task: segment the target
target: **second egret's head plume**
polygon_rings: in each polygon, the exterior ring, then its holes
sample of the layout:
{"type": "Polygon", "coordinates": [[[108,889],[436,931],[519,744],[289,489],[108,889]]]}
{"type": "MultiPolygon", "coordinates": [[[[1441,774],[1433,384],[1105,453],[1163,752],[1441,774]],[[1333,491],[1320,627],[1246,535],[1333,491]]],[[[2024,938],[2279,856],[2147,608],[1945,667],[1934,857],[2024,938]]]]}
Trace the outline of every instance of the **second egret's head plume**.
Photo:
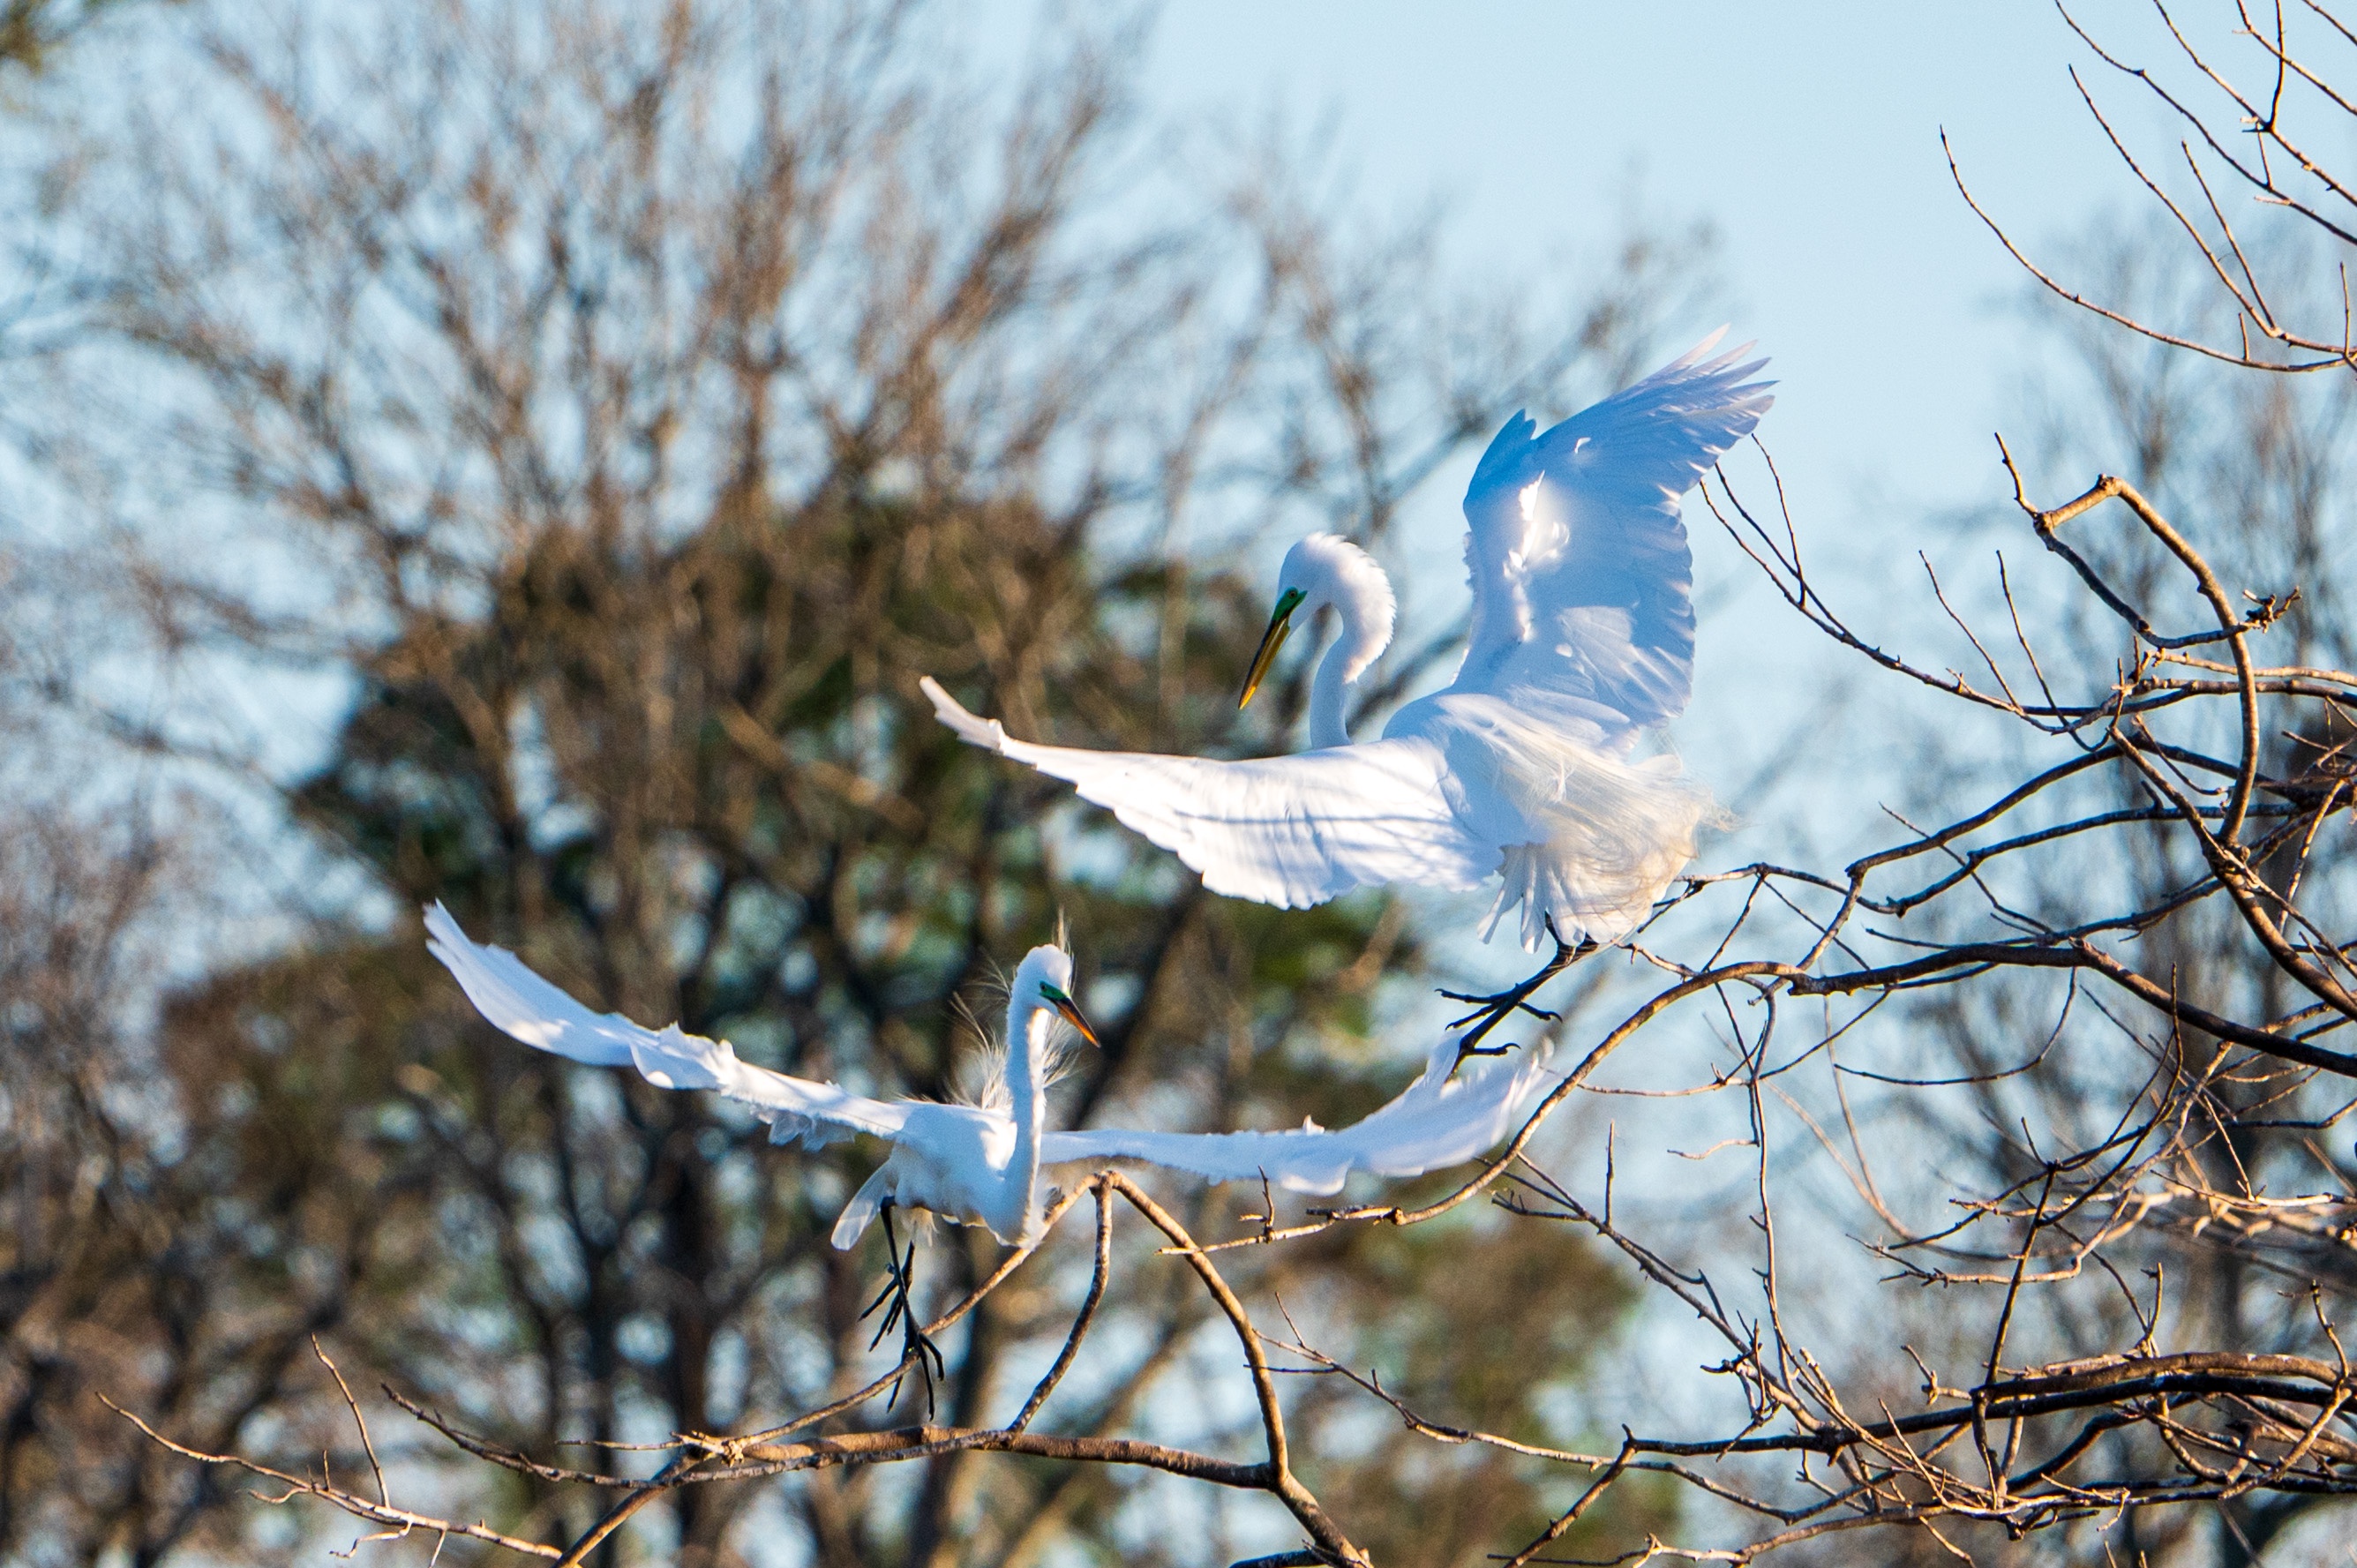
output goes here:
{"type": "Polygon", "coordinates": [[[1342,615],[1345,681],[1355,679],[1382,651],[1391,639],[1396,613],[1396,599],[1386,575],[1371,554],[1337,534],[1322,532],[1302,539],[1287,553],[1280,570],[1278,596],[1273,615],[1252,662],[1239,701],[1239,708],[1249,705],[1297,619],[1330,605],[1342,615]]]}

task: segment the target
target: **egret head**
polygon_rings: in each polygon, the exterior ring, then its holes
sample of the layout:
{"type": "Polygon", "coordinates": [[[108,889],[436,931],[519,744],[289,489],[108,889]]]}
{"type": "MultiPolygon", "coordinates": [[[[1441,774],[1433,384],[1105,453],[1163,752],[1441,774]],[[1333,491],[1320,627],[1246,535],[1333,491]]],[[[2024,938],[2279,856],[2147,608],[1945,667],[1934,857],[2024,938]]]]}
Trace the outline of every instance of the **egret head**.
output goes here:
{"type": "Polygon", "coordinates": [[[1099,1044],[1092,1029],[1069,992],[1073,981],[1073,961],[1069,952],[1057,946],[1044,945],[1032,949],[1018,968],[1011,995],[1015,1007],[1027,1011],[1034,1007],[1046,1007],[1060,1016],[1092,1045],[1099,1044]]]}
{"type": "Polygon", "coordinates": [[[1273,615],[1252,662],[1238,704],[1247,706],[1262,683],[1295,623],[1330,605],[1342,618],[1347,660],[1342,678],[1354,679],[1390,642],[1396,611],[1395,598],[1386,574],[1364,550],[1336,534],[1323,532],[1303,538],[1286,554],[1280,569],[1279,591],[1273,615]]]}

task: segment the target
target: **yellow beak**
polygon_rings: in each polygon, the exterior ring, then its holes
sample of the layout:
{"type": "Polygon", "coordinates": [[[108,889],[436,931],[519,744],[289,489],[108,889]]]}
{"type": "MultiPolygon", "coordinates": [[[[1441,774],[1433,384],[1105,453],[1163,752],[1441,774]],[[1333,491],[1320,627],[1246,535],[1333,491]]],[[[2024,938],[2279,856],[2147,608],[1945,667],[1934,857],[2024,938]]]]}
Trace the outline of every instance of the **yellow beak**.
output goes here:
{"type": "Polygon", "coordinates": [[[1043,983],[1040,988],[1042,996],[1091,1046],[1102,1047],[1092,1027],[1069,994],[1043,983]]]}
{"type": "Polygon", "coordinates": [[[1072,1002],[1069,998],[1058,1004],[1058,1012],[1092,1047],[1101,1046],[1092,1027],[1072,1002]]]}
{"type": "Polygon", "coordinates": [[[1288,589],[1280,598],[1250,667],[1238,704],[1239,710],[1247,707],[1265,679],[1291,629],[1290,617],[1306,596],[1297,589],[1288,589]]]}

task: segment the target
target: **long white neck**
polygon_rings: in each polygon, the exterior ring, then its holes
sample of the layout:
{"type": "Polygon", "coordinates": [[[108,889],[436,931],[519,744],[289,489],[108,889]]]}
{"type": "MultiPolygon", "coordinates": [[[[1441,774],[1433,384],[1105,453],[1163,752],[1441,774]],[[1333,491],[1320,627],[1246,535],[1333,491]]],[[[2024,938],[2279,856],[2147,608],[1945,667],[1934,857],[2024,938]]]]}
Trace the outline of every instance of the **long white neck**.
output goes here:
{"type": "Polygon", "coordinates": [[[1313,749],[1350,745],[1346,715],[1349,685],[1352,684],[1357,671],[1351,669],[1351,640],[1347,628],[1329,648],[1314,673],[1308,706],[1309,745],[1313,749]]]}
{"type": "Polygon", "coordinates": [[[1338,633],[1321,659],[1313,678],[1308,706],[1310,746],[1319,748],[1347,745],[1351,741],[1345,718],[1349,690],[1386,648],[1392,632],[1391,617],[1377,615],[1347,592],[1329,599],[1339,623],[1338,633]]]}
{"type": "Polygon", "coordinates": [[[1056,1019],[1052,1010],[1035,1001],[1025,1006],[1010,1007],[1006,1069],[1016,1140],[1002,1190],[1001,1215],[992,1229],[1002,1237],[1012,1237],[1019,1245],[1035,1240],[1039,1223],[1036,1196],[1044,1106],[1044,1069],[1049,1037],[1056,1019]]]}

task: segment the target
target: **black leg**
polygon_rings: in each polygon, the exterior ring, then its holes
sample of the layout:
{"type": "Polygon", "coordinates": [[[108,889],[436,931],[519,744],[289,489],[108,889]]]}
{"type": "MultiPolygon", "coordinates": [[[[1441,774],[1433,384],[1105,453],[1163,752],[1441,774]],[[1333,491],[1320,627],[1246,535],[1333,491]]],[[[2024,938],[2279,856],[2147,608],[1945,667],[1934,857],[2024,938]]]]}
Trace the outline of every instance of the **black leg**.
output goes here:
{"type": "Polygon", "coordinates": [[[923,1386],[928,1423],[935,1409],[935,1376],[946,1377],[945,1360],[937,1346],[922,1332],[912,1298],[914,1238],[903,1252],[893,1224],[894,1201],[887,1199],[881,1213],[888,1246],[888,1281],[877,1297],[860,1316],[862,1321],[890,1304],[868,1348],[872,1351],[897,1325],[903,1333],[903,1352],[899,1372],[895,1376],[888,1401],[888,1411],[896,1403],[906,1374],[913,1363],[923,1386]]]}
{"type": "Polygon", "coordinates": [[[1545,922],[1546,932],[1556,943],[1556,952],[1534,974],[1505,991],[1485,995],[1464,993],[1440,989],[1438,993],[1448,999],[1474,1004],[1472,1011],[1450,1022],[1451,1030],[1475,1025],[1460,1038],[1458,1058],[1459,1066],[1468,1057],[1501,1055],[1515,1047],[1515,1042],[1484,1047],[1480,1042],[1496,1027],[1518,1011],[1549,1022],[1556,1021],[1560,1015],[1534,1005],[1528,1000],[1535,992],[1578,960],[1598,950],[1599,944],[1591,938],[1584,938],[1577,944],[1566,942],[1556,931],[1550,916],[1545,922]]]}

